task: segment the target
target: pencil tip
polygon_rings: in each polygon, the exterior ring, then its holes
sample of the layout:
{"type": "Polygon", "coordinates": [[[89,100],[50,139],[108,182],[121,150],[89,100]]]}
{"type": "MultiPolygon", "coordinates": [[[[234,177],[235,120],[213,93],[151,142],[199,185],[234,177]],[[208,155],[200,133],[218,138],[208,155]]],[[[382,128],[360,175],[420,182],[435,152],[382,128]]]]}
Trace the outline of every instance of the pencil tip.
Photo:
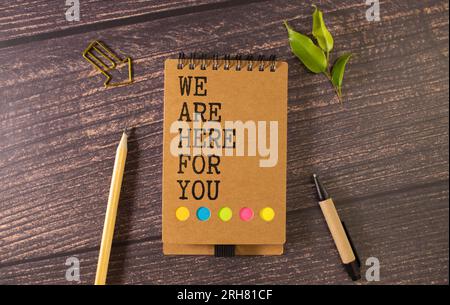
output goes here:
{"type": "Polygon", "coordinates": [[[123,133],[128,136],[128,129],[129,128],[125,127],[123,133]]]}

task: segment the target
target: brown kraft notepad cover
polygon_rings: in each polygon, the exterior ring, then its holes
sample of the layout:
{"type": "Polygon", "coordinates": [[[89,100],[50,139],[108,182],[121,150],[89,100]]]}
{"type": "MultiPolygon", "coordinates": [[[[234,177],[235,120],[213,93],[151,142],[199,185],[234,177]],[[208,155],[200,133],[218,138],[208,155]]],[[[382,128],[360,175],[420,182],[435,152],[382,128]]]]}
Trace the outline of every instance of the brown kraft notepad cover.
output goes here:
{"type": "Polygon", "coordinates": [[[237,61],[230,61],[229,70],[224,69],[224,62],[220,61],[217,70],[212,69],[210,60],[204,70],[198,65],[190,68],[187,62],[180,70],[176,59],[167,59],[165,65],[163,158],[162,231],[163,251],[166,255],[185,254],[214,255],[214,245],[235,245],[235,255],[282,255],[285,241],[286,215],[286,166],[287,144],[287,63],[276,61],[275,71],[271,71],[269,61],[265,62],[265,71],[259,71],[257,61],[250,72],[245,65],[240,71],[236,70],[237,61]],[[236,130],[230,129],[224,131],[226,122],[241,122],[245,125],[244,156],[238,155],[236,146],[240,143],[237,139],[236,130]],[[195,133],[194,123],[204,124],[210,122],[220,124],[222,135],[213,142],[212,132],[205,129],[195,133]],[[222,154],[209,156],[204,152],[197,156],[193,152],[193,146],[204,145],[221,145],[222,154]],[[190,147],[190,153],[182,156],[173,153],[173,148],[190,147]],[[173,122],[182,122],[191,129],[180,131],[173,122]],[[234,155],[224,155],[225,148],[234,155]]]}

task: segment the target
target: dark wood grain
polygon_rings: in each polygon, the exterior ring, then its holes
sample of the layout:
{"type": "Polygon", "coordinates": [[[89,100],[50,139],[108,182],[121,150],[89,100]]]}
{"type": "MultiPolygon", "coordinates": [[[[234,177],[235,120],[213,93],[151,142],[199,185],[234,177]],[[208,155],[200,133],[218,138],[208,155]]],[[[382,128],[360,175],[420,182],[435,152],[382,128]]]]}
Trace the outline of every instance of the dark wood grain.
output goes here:
{"type": "MultiPolygon", "coordinates": [[[[382,1],[381,22],[368,22],[365,18],[366,7],[363,1],[321,1],[327,24],[334,36],[336,53],[350,52],[354,55],[346,73],[344,84],[345,102],[340,106],[331,87],[322,76],[309,74],[290,53],[281,20],[287,19],[298,30],[310,32],[310,2],[280,1],[246,4],[202,12],[169,16],[161,19],[50,39],[41,39],[0,49],[0,127],[0,283],[65,283],[65,260],[72,255],[81,259],[82,283],[93,283],[99,242],[116,145],[124,126],[133,126],[125,177],[108,281],[114,283],[349,283],[316,203],[309,179],[311,171],[321,173],[350,231],[362,259],[375,255],[381,261],[381,283],[448,283],[448,99],[448,3],[444,1],[382,1]],[[163,257],[161,250],[161,195],[163,60],[182,50],[227,53],[275,54],[289,62],[288,163],[288,235],[285,255],[279,257],[218,259],[211,257],[163,257]],[[94,72],[80,55],[88,42],[98,38],[134,58],[136,81],[132,86],[104,90],[102,77],[94,72]]],[[[28,21],[35,30],[20,32],[24,24],[2,25],[0,40],[58,30],[67,25],[57,24],[47,27],[28,21]]],[[[120,6],[106,6],[112,19],[145,13],[146,7],[131,7],[129,13],[120,6]]],[[[25,8],[18,6],[7,13],[18,21],[25,8]]],[[[86,22],[99,22],[99,16],[89,12],[86,22]]],[[[32,10],[34,16],[44,16],[37,10],[32,10]]],[[[173,7],[160,4],[170,12],[173,7]]]]}
{"type": "Polygon", "coordinates": [[[73,5],[66,5],[66,1],[53,1],[50,3],[44,0],[35,0],[33,1],[23,1],[13,4],[5,2],[0,5],[0,41],[28,37],[47,32],[54,32],[109,21],[116,21],[127,18],[140,16],[153,13],[168,12],[176,11],[181,8],[196,7],[207,4],[220,3],[220,0],[211,0],[159,1],[155,0],[143,1],[131,1],[133,0],[118,1],[84,0],[80,1],[80,21],[67,21],[65,15],[66,11],[73,5]]]}

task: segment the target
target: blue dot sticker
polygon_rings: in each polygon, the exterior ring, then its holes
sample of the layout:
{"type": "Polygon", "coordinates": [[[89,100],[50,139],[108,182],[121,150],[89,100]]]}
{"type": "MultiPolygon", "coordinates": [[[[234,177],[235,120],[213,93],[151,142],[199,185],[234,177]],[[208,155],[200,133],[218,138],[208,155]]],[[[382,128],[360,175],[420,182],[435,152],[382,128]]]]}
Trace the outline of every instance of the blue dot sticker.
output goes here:
{"type": "Polygon", "coordinates": [[[201,221],[206,221],[210,218],[211,214],[210,210],[208,208],[204,207],[200,207],[199,209],[198,207],[197,214],[196,212],[197,218],[201,221]]]}

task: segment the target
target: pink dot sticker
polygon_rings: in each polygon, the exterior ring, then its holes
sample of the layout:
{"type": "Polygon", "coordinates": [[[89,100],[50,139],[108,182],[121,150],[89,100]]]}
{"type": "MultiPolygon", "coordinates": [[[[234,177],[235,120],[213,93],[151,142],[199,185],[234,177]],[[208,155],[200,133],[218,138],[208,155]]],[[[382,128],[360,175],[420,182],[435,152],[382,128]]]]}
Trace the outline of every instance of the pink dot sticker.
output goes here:
{"type": "Polygon", "coordinates": [[[241,209],[239,213],[240,218],[244,221],[249,221],[254,217],[254,213],[252,209],[247,207],[245,207],[241,209]]]}

